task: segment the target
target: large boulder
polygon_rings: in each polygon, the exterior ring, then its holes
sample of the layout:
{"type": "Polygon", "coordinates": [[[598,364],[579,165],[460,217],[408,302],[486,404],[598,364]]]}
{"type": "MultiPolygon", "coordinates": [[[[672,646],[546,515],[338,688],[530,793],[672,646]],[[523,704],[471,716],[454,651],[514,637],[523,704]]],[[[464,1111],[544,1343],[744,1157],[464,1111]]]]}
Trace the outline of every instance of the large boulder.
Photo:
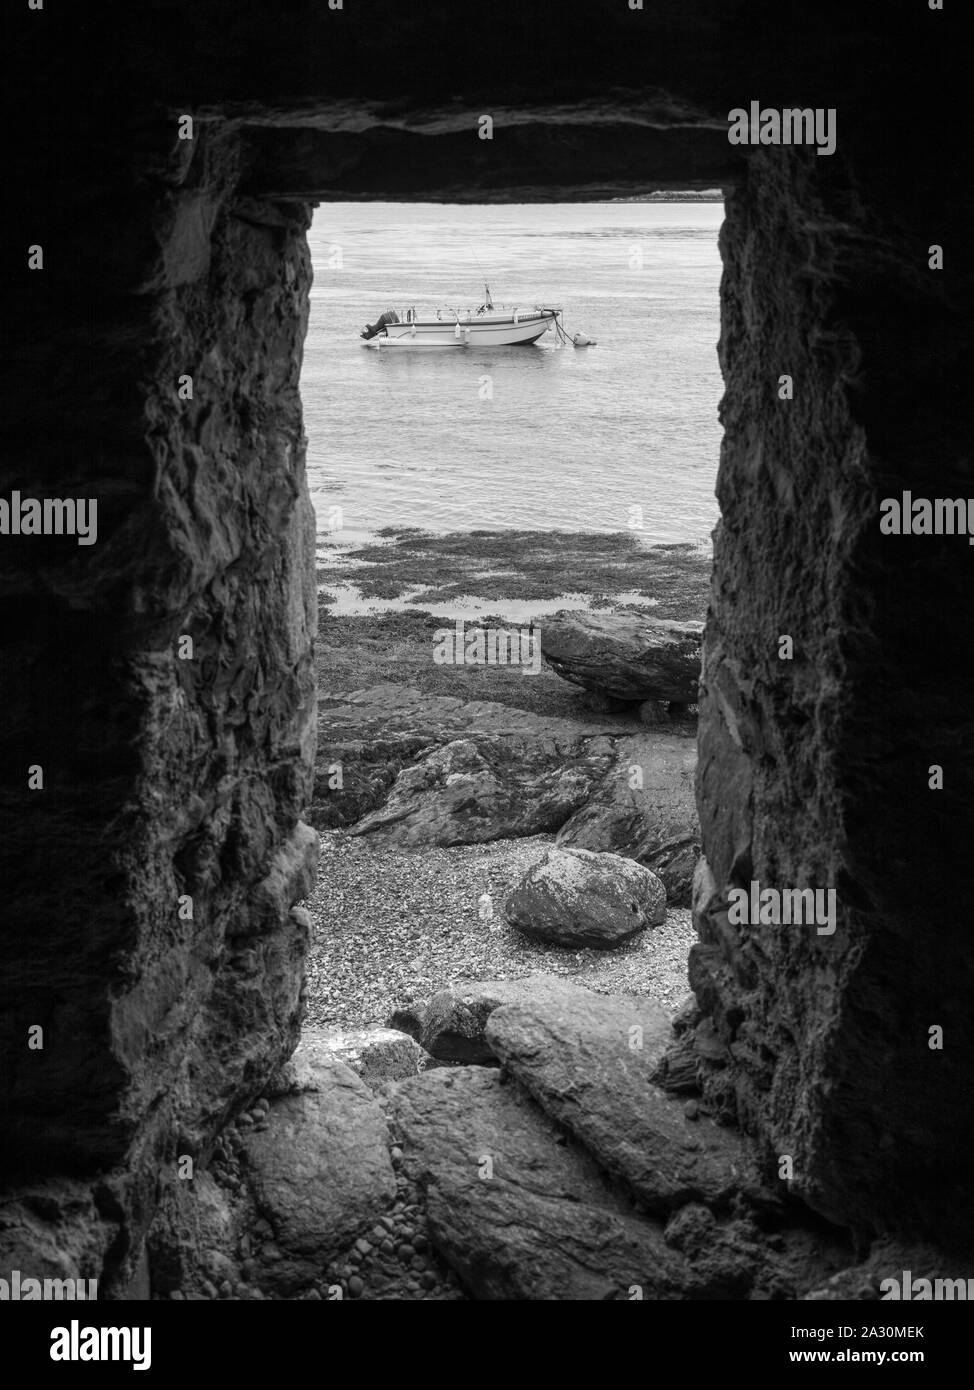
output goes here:
{"type": "Polygon", "coordinates": [[[503,1004],[533,999],[570,1002],[580,988],[552,975],[534,974],[521,979],[478,982],[439,991],[426,1005],[398,1010],[388,1019],[389,1027],[409,1034],[425,1052],[444,1064],[490,1065],[498,1062],[485,1040],[486,1023],[494,1009],[503,1004]]]}
{"type": "Polygon", "coordinates": [[[631,701],[666,701],[689,704],[698,700],[703,624],[698,622],[663,620],[636,613],[598,614],[583,612],[562,612],[545,619],[541,627],[542,654],[554,671],[565,679],[584,688],[631,701]]]}
{"type": "Polygon", "coordinates": [[[620,855],[552,846],[541,861],[529,869],[519,885],[507,898],[504,910],[509,922],[528,936],[572,948],[614,946],[650,926],[662,924],[666,911],[666,892],[658,877],[650,870],[620,855]]]}
{"type": "Polygon", "coordinates": [[[721,1127],[705,1117],[690,1119],[681,1103],[667,1096],[651,1080],[673,1035],[668,1017],[652,1001],[579,991],[570,1008],[538,999],[505,1005],[493,1011],[486,1025],[487,1044],[548,1114],[577,1138],[605,1169],[619,1177],[650,1210],[666,1215],[685,1203],[698,1202],[718,1210],[727,1210],[736,1196],[743,1193],[759,1204],[776,1202],[759,1181],[750,1150],[736,1131],[721,1127]]]}
{"type": "Polygon", "coordinates": [[[374,1097],[355,1073],[338,1059],[320,1036],[315,1036],[295,1052],[291,1093],[276,1098],[271,1105],[266,1129],[248,1130],[243,1141],[249,1183],[262,1214],[271,1224],[280,1258],[271,1265],[267,1280],[274,1292],[287,1296],[318,1278],[335,1256],[377,1221],[396,1194],[396,1183],[389,1153],[390,1143],[386,1121],[374,1097]]]}
{"type": "Polygon", "coordinates": [[[607,851],[637,860],[657,874],[665,887],[668,904],[690,904],[694,869],[700,855],[700,833],[695,801],[696,740],[667,730],[625,737],[617,741],[614,767],[584,805],[561,827],[556,842],[557,846],[607,851]]]}
{"type": "Polygon", "coordinates": [[[479,1067],[435,1070],[401,1084],[393,1098],[393,1121],[400,1139],[406,1173],[425,1189],[430,1237],[473,1298],[489,1300],[628,1300],[635,1285],[646,1299],[679,1299],[690,1280],[684,1256],[664,1243],[661,1230],[635,1216],[630,1205],[606,1183],[594,1162],[513,1084],[503,1084],[500,1073],[479,1067]]]}

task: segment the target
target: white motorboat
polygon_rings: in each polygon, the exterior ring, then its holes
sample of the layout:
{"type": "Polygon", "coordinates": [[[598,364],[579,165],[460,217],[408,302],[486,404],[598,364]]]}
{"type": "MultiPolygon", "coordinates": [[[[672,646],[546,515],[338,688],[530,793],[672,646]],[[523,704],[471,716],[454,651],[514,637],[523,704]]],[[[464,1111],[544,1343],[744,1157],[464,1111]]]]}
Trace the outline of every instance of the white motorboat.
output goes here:
{"type": "Polygon", "coordinates": [[[475,309],[442,308],[423,313],[414,307],[400,311],[393,309],[385,311],[374,324],[366,326],[361,335],[368,345],[377,347],[458,348],[482,346],[490,347],[533,344],[555,326],[560,328],[561,307],[536,305],[531,308],[494,306],[489,288],[485,285],[485,302],[475,309]]]}

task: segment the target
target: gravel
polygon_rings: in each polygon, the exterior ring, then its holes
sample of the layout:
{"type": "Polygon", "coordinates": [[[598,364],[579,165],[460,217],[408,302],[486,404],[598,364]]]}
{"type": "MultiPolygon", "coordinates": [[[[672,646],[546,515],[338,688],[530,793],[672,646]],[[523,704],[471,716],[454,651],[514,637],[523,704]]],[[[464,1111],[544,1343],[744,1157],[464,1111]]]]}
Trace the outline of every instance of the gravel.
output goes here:
{"type": "Polygon", "coordinates": [[[528,867],[539,860],[554,837],[549,835],[455,847],[384,848],[340,830],[322,832],[318,886],[306,905],[315,926],[308,964],[307,1025],[352,1028],[383,1023],[394,1010],[412,1002],[425,1002],[440,989],[472,980],[513,979],[537,972],[561,975],[602,993],[643,993],[674,1012],[689,993],[686,956],[695,937],[688,909],[670,908],[663,924],[610,951],[585,949],[578,952],[527,940],[504,921],[503,901],[528,867]]]}

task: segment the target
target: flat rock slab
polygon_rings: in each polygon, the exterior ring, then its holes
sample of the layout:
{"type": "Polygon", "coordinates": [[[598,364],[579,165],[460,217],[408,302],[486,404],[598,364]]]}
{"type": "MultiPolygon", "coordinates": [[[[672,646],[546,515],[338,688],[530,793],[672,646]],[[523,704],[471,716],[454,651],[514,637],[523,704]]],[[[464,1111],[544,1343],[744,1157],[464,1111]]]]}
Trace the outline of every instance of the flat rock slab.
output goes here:
{"type": "Polygon", "coordinates": [[[561,738],[589,737],[619,732],[617,724],[593,714],[576,718],[540,714],[491,701],[463,700],[458,697],[430,694],[405,685],[386,683],[358,691],[320,695],[318,705],[323,740],[328,736],[367,738],[409,733],[437,742],[447,742],[467,732],[490,734],[529,733],[533,736],[561,738]]]}
{"type": "Polygon", "coordinates": [[[614,767],[584,805],[561,827],[555,844],[627,856],[651,869],[663,881],[669,904],[682,905],[690,903],[694,870],[700,855],[700,834],[694,786],[697,758],[696,739],[661,729],[652,733],[621,738],[616,742],[614,767]]]}
{"type": "MultiPolygon", "coordinates": [[[[619,733],[616,723],[586,714],[576,718],[541,715],[488,701],[465,701],[455,697],[430,695],[408,686],[388,683],[359,691],[322,696],[318,703],[319,733],[316,780],[310,819],[318,829],[352,825],[384,804],[401,772],[410,772],[447,745],[466,741],[476,749],[484,742],[483,789],[494,804],[494,815],[505,802],[505,787],[509,782],[511,795],[506,802],[516,825],[523,808],[517,805],[518,793],[550,792],[560,765],[607,752],[609,744],[592,751],[593,742],[619,733]],[[546,787],[525,786],[546,772],[551,773],[546,787]],[[516,739],[517,754],[505,758],[503,744],[516,739]],[[336,788],[333,769],[339,764],[343,770],[342,785],[336,788]],[[491,746],[500,743],[500,754],[492,754],[491,746]]],[[[421,795],[424,780],[411,777],[397,791],[407,802],[421,795]]],[[[436,796],[441,764],[430,766],[426,789],[436,796]]],[[[572,813],[576,804],[568,804],[562,820],[572,813]]],[[[456,838],[429,843],[464,843],[456,838]]],[[[386,830],[384,820],[372,828],[386,830]]],[[[472,773],[458,765],[452,771],[472,773]]],[[[390,839],[402,832],[390,829],[390,839]]]]}
{"type": "Polygon", "coordinates": [[[357,1075],[317,1036],[297,1049],[292,1077],[301,1090],[272,1101],[266,1131],[247,1131],[243,1141],[248,1167],[247,1177],[260,1210],[272,1226],[281,1258],[269,1267],[268,1282],[285,1295],[318,1277],[339,1252],[375,1223],[396,1194],[396,1182],[390,1158],[388,1127],[376,1100],[357,1075]]]}
{"type": "Polygon", "coordinates": [[[598,1169],[515,1084],[504,1084],[498,1071],[474,1067],[436,1070],[400,1084],[393,1100],[393,1122],[400,1138],[407,1173],[426,1189],[430,1238],[474,1298],[522,1300],[627,1300],[634,1285],[641,1287],[644,1298],[678,1299],[689,1281],[685,1259],[664,1244],[658,1227],[632,1214],[627,1203],[608,1187],[598,1169]]]}
{"type": "Polygon", "coordinates": [[[400,771],[383,806],[356,822],[351,834],[367,836],[386,844],[419,845],[447,845],[481,843],[496,839],[528,836],[557,830],[583,804],[614,763],[609,739],[556,738],[512,733],[505,737],[498,736],[456,739],[428,755],[418,763],[400,771]]]}
{"type": "Polygon", "coordinates": [[[661,876],[671,902],[687,902],[699,839],[693,785],[696,757],[696,731],[661,727],[650,733],[625,734],[618,721],[601,720],[581,712],[577,719],[543,716],[489,702],[464,702],[453,697],[425,695],[405,686],[386,685],[320,702],[321,728],[312,820],[320,828],[355,825],[355,832],[385,843],[450,845],[555,831],[564,845],[620,853],[646,865],[661,876]],[[338,765],[342,770],[341,788],[333,786],[338,765]]]}
{"type": "Polygon", "coordinates": [[[581,988],[553,975],[535,974],[522,979],[479,982],[440,991],[422,1008],[397,1011],[389,1020],[390,1027],[401,1029],[415,1039],[421,1048],[435,1059],[444,1063],[488,1065],[498,1062],[484,1036],[487,1021],[493,1011],[502,1004],[531,1000],[560,1001],[569,1006],[581,988]]]}
{"type": "Polygon", "coordinates": [[[572,1133],[606,1170],[618,1176],[652,1210],[663,1215],[688,1202],[701,1202],[717,1209],[726,1208],[737,1192],[760,1193],[750,1154],[739,1135],[704,1118],[688,1121],[682,1106],[649,1081],[673,1034],[667,1016],[653,1003],[632,997],[602,996],[582,991],[569,1007],[540,999],[504,1005],[492,1012],[485,1029],[487,1044],[550,1116],[572,1133]],[[642,1047],[632,1046],[633,1028],[642,1028],[642,1047]]]}
{"type": "Polygon", "coordinates": [[[692,703],[698,700],[703,623],[665,620],[632,613],[604,614],[562,611],[546,619],[541,627],[542,655],[556,673],[572,683],[622,699],[641,702],[647,700],[692,703]]]}
{"type": "Polygon", "coordinates": [[[587,947],[606,948],[624,942],[640,931],[664,921],[666,912],[666,892],[659,878],[648,868],[618,854],[552,846],[538,863],[532,866],[507,898],[503,909],[509,923],[527,936],[574,949],[587,947]]]}

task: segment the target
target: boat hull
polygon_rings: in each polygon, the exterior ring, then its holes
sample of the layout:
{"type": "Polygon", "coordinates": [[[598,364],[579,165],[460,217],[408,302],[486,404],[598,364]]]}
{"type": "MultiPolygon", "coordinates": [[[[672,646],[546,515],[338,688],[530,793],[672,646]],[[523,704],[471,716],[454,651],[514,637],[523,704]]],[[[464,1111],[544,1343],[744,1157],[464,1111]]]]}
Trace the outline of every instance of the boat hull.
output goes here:
{"type": "Polygon", "coordinates": [[[520,315],[516,323],[511,316],[500,319],[481,319],[474,316],[464,317],[459,320],[426,320],[388,324],[368,345],[383,348],[393,347],[438,348],[489,347],[532,344],[550,330],[555,315],[549,312],[520,315]]]}

